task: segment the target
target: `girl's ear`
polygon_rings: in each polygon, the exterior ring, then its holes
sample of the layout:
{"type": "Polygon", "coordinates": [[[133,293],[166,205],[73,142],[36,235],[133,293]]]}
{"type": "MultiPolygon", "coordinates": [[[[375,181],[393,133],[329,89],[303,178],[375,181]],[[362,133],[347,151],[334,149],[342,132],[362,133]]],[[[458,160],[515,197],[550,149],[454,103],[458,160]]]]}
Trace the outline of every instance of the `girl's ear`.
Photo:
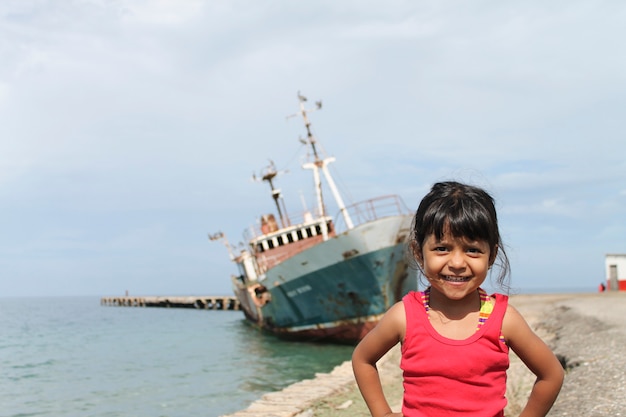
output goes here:
{"type": "Polygon", "coordinates": [[[498,245],[496,244],[490,254],[489,265],[490,268],[495,262],[497,256],[498,250],[498,245]]]}

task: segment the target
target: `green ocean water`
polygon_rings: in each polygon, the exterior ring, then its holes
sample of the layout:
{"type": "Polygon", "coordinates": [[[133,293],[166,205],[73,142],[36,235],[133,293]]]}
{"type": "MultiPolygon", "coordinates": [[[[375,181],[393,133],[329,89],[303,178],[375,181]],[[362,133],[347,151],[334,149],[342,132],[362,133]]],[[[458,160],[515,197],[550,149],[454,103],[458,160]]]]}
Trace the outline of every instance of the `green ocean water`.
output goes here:
{"type": "Polygon", "coordinates": [[[0,417],[32,416],[189,416],[194,415],[217,416],[243,409],[266,392],[278,390],[300,380],[314,377],[315,373],[328,372],[351,356],[351,346],[313,344],[282,341],[261,333],[245,323],[242,312],[101,306],[97,297],[70,297],[64,298],[0,298],[0,417]]]}

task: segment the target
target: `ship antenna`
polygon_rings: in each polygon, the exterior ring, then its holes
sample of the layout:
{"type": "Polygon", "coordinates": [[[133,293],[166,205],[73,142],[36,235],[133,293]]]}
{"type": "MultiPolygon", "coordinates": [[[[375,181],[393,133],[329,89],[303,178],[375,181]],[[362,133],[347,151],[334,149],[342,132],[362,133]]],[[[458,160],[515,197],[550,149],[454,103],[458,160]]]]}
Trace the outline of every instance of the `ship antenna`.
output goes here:
{"type": "Polygon", "coordinates": [[[271,159],[270,161],[270,165],[263,170],[260,179],[257,178],[255,174],[253,174],[253,180],[258,181],[263,181],[267,182],[270,186],[272,195],[278,212],[282,227],[286,227],[290,225],[290,221],[288,216],[286,210],[280,189],[275,188],[273,180],[278,174],[287,173],[289,170],[277,171],[274,163],[271,159]],[[283,207],[281,208],[281,202],[283,207]]]}
{"type": "Polygon", "coordinates": [[[307,137],[306,142],[311,146],[316,162],[320,160],[317,150],[316,145],[317,141],[311,131],[311,123],[308,118],[307,113],[313,112],[313,111],[321,109],[322,105],[321,101],[316,101],[316,108],[307,112],[303,104],[308,100],[298,92],[298,97],[300,101],[300,112],[303,118],[305,126],[307,133],[307,137]]]}
{"type": "Polygon", "coordinates": [[[302,116],[307,132],[307,136],[306,141],[300,140],[304,143],[310,145],[315,159],[312,163],[307,163],[302,166],[306,169],[312,169],[313,173],[316,190],[315,189],[318,202],[318,208],[320,216],[325,216],[325,208],[322,195],[322,189],[319,171],[321,170],[325,178],[339,208],[348,229],[352,229],[354,226],[341,196],[331,175],[327,167],[328,164],[335,161],[335,157],[330,157],[322,159],[319,156],[316,145],[317,141],[311,131],[311,124],[308,118],[307,114],[311,112],[322,108],[322,102],[317,100],[315,109],[306,111],[305,107],[306,97],[298,92],[298,97],[300,104],[300,111],[293,115],[287,117],[302,116]]]}

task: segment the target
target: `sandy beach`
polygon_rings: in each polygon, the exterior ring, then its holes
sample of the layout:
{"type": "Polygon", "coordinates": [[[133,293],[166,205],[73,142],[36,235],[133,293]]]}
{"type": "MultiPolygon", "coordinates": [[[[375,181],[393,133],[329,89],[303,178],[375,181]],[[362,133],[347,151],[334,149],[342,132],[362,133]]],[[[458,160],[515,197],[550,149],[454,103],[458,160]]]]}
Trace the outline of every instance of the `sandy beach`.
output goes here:
{"type": "MultiPolygon", "coordinates": [[[[609,292],[605,293],[513,295],[510,301],[524,316],[531,326],[548,344],[559,358],[566,371],[564,387],[548,416],[626,416],[626,293],[609,292]]],[[[223,417],[369,417],[369,413],[355,384],[350,362],[346,362],[327,374],[319,374],[313,379],[299,382],[278,392],[265,395],[246,409],[223,417]]],[[[511,352],[511,365],[508,373],[507,396],[509,404],[506,410],[506,416],[517,416],[523,406],[534,381],[533,376],[515,355],[511,352]]],[[[399,368],[399,348],[395,348],[379,362],[379,367],[385,391],[393,408],[399,411],[402,397],[401,372],[399,368]]]]}

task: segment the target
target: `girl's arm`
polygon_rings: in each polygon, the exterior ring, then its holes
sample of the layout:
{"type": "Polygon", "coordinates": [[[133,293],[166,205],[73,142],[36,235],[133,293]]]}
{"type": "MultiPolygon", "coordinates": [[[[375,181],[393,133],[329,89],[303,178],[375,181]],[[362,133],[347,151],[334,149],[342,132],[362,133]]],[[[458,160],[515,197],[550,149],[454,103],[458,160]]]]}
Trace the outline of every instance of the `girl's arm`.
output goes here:
{"type": "Polygon", "coordinates": [[[502,331],[508,345],[534,374],[537,378],[526,405],[519,417],[542,417],[546,416],[557,397],[562,385],[564,377],[564,371],[559,361],[546,344],[535,334],[521,315],[515,308],[509,305],[504,319],[502,331]]]}
{"type": "Polygon", "coordinates": [[[363,397],[373,417],[397,416],[401,417],[401,413],[393,413],[384,395],[376,364],[378,360],[404,337],[404,329],[406,325],[404,305],[400,302],[392,306],[377,325],[360,342],[355,349],[352,356],[352,366],[357,383],[363,397]]]}

